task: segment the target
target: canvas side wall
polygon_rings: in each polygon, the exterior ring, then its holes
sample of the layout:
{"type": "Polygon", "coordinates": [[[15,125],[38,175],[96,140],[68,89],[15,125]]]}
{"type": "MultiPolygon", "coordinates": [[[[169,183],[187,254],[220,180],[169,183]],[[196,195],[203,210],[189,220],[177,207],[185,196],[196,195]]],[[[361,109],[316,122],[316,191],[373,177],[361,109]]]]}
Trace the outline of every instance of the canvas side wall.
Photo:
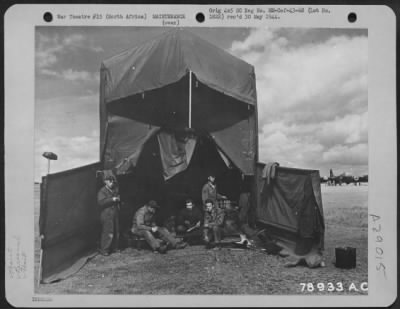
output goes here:
{"type": "Polygon", "coordinates": [[[66,278],[74,273],[82,267],[90,256],[95,252],[96,244],[99,234],[99,213],[97,205],[97,188],[96,171],[100,168],[100,163],[94,164],[71,170],[46,176],[43,180],[40,219],[40,226],[42,257],[41,264],[41,281],[47,283],[66,278]]]}
{"type": "Polygon", "coordinates": [[[281,167],[276,167],[275,174],[268,184],[266,176],[263,172],[265,164],[257,164],[256,183],[256,214],[259,227],[266,228],[273,237],[292,248],[308,248],[307,250],[312,246],[323,249],[324,237],[324,222],[319,177],[319,172],[315,170],[310,170],[281,167]]]}

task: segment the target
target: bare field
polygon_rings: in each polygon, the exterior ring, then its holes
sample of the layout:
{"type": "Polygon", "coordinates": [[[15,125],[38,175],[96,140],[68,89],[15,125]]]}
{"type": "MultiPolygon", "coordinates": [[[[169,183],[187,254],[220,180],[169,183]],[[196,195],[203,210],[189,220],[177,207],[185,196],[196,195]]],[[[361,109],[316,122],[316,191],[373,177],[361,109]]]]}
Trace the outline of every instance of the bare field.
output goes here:
{"type": "MultiPolygon", "coordinates": [[[[75,275],[61,282],[37,285],[35,279],[36,293],[41,294],[173,294],[224,294],[228,295],[241,294],[267,295],[316,294],[328,294],[332,295],[355,294],[363,295],[367,293],[360,290],[360,284],[367,281],[368,268],[367,261],[368,244],[367,239],[368,213],[368,186],[354,186],[328,187],[322,184],[322,192],[326,229],[324,258],[326,263],[326,268],[311,269],[304,267],[284,268],[287,259],[266,254],[259,251],[230,249],[206,250],[201,246],[188,247],[182,250],[174,250],[165,255],[154,254],[145,250],[128,249],[108,257],[96,256],[90,261],[75,275]],[[339,246],[349,246],[357,248],[357,268],[349,270],[338,269],[333,265],[335,248],[339,246]],[[338,288],[342,283],[343,291],[328,292],[328,282],[338,288]],[[312,283],[315,289],[311,292],[302,290],[302,283],[312,283]],[[358,290],[348,289],[352,283],[358,290]],[[320,291],[317,287],[317,283],[324,283],[319,285],[320,291]]],[[[39,208],[39,190],[35,189],[35,218],[37,227],[39,208]]],[[[36,275],[39,258],[39,251],[36,228],[35,255],[36,275]]]]}

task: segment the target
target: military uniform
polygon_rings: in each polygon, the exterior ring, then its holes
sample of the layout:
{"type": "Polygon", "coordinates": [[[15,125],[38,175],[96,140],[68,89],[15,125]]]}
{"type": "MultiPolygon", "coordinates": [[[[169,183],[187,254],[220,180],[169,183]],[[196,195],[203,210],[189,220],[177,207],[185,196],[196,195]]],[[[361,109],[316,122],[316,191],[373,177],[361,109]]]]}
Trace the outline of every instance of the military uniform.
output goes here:
{"type": "Polygon", "coordinates": [[[202,191],[202,197],[203,205],[205,205],[205,201],[208,199],[212,200],[214,205],[217,205],[217,199],[222,199],[224,195],[220,195],[217,191],[217,187],[209,182],[208,182],[203,186],[202,191]]]}
{"type": "Polygon", "coordinates": [[[186,208],[186,207],[179,212],[177,219],[177,229],[184,232],[185,231],[196,224],[197,222],[202,221],[202,214],[200,210],[196,207],[194,205],[192,209],[190,209],[186,208]]]}
{"type": "Polygon", "coordinates": [[[118,249],[119,235],[119,202],[112,201],[114,197],[119,197],[118,188],[111,189],[105,186],[98,192],[97,198],[98,204],[101,210],[101,214],[100,216],[102,228],[101,234],[100,245],[100,252],[104,254],[110,253],[110,251],[118,249]]]}
{"type": "Polygon", "coordinates": [[[220,242],[221,240],[221,234],[224,222],[224,211],[218,207],[214,205],[212,210],[210,212],[206,210],[204,217],[204,226],[203,233],[204,241],[209,244],[213,238],[215,242],[220,242]]]}
{"type": "Polygon", "coordinates": [[[199,208],[193,206],[192,210],[185,207],[185,208],[180,211],[177,218],[177,224],[176,231],[181,235],[186,242],[192,245],[202,244],[202,229],[199,224],[199,226],[188,231],[190,228],[195,227],[197,223],[203,221],[203,217],[202,213],[199,208]]]}
{"type": "Polygon", "coordinates": [[[158,250],[162,244],[163,241],[169,244],[174,248],[178,245],[178,240],[171,235],[166,228],[162,227],[158,227],[157,231],[155,232],[152,231],[152,227],[156,226],[154,219],[154,214],[149,210],[149,206],[146,205],[138,209],[133,218],[131,233],[144,237],[146,241],[154,251],[158,250]]]}

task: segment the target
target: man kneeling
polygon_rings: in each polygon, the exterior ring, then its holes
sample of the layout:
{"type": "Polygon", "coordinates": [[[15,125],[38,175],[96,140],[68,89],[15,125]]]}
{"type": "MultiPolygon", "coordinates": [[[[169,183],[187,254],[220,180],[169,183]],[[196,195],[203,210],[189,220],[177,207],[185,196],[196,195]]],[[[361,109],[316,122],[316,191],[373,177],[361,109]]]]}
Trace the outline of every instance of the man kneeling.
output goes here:
{"type": "Polygon", "coordinates": [[[224,221],[224,211],[214,204],[214,202],[210,199],[205,200],[205,205],[204,226],[203,233],[204,241],[206,245],[206,248],[211,248],[215,246],[220,244],[221,240],[221,235],[223,227],[224,221]]]}
{"type": "Polygon", "coordinates": [[[154,252],[166,253],[169,248],[180,249],[184,248],[187,244],[183,242],[178,241],[172,234],[170,234],[166,228],[157,226],[154,220],[154,216],[159,206],[156,201],[152,200],[151,201],[139,209],[137,211],[134,216],[131,231],[133,234],[138,235],[144,237],[146,241],[150,246],[154,252]]]}

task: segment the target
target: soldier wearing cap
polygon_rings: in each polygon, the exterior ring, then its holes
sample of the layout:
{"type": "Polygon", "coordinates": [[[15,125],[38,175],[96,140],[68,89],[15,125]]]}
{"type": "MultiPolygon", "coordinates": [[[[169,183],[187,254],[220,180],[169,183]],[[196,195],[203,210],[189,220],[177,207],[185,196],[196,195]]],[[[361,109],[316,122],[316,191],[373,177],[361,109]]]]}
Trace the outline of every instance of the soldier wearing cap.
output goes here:
{"type": "Polygon", "coordinates": [[[118,251],[119,233],[119,208],[120,198],[116,181],[115,176],[109,175],[104,177],[104,181],[105,185],[100,189],[97,195],[97,201],[101,211],[101,215],[100,216],[102,228],[101,235],[99,252],[103,255],[108,255],[114,251],[118,251]]]}
{"type": "Polygon", "coordinates": [[[139,209],[137,211],[134,216],[131,231],[133,234],[138,235],[144,237],[146,241],[150,246],[154,252],[165,253],[167,252],[168,247],[179,249],[185,248],[187,244],[176,239],[166,228],[157,226],[154,219],[154,216],[159,206],[156,201],[152,200],[145,205],[139,209]]]}

